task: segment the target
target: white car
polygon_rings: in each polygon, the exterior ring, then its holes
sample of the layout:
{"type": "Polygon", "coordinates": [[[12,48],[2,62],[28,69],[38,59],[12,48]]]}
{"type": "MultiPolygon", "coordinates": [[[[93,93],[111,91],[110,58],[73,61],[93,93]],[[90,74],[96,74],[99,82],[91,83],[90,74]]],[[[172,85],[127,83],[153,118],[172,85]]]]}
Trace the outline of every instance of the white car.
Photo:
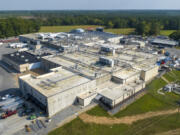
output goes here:
{"type": "Polygon", "coordinates": [[[51,121],[50,117],[49,119],[46,120],[46,122],[50,123],[51,121]]]}

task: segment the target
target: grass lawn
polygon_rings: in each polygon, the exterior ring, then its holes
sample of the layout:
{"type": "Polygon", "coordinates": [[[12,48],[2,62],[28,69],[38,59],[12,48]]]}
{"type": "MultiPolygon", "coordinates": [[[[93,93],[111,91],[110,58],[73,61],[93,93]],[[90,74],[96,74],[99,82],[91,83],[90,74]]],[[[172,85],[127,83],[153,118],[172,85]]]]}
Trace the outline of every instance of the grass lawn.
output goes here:
{"type": "Polygon", "coordinates": [[[160,33],[160,35],[168,36],[177,30],[161,30],[160,33]]]}
{"type": "MultiPolygon", "coordinates": [[[[85,29],[90,28],[95,28],[100,26],[94,25],[82,25],[76,26],[76,25],[74,26],[42,26],[39,32],[68,32],[73,29],[81,28],[85,29]]],[[[135,31],[135,28],[119,28],[115,29],[105,29],[105,32],[110,32],[116,34],[122,34],[126,35],[131,34],[135,31]]],[[[168,36],[176,30],[161,30],[160,35],[168,36]]]]}
{"type": "Polygon", "coordinates": [[[102,108],[99,106],[97,106],[88,111],[86,113],[90,115],[101,116],[110,117],[110,115],[106,112],[108,111],[106,111],[102,108]]]}
{"type": "MultiPolygon", "coordinates": [[[[73,29],[81,28],[85,29],[90,28],[95,28],[100,26],[92,25],[81,25],[79,26],[42,26],[40,30],[40,32],[68,32],[73,29]]],[[[134,32],[135,29],[131,28],[123,28],[119,29],[105,29],[106,32],[109,32],[117,34],[129,34],[133,32],[134,32]]]]}
{"type": "Polygon", "coordinates": [[[180,49],[180,46],[177,46],[176,49],[180,49]]]}
{"type": "Polygon", "coordinates": [[[121,34],[126,35],[131,34],[136,30],[133,28],[120,28],[116,29],[105,29],[105,32],[110,32],[116,34],[121,34]]]}
{"type": "Polygon", "coordinates": [[[61,127],[49,133],[49,135],[154,135],[155,133],[159,133],[180,128],[180,120],[177,119],[178,114],[174,114],[172,115],[167,115],[154,117],[136,122],[131,125],[120,124],[110,125],[104,125],[84,123],[81,119],[77,118],[61,127]]]}
{"type": "Polygon", "coordinates": [[[169,72],[163,76],[170,82],[174,82],[180,79],[179,74],[180,76],[180,72],[178,71],[172,70],[174,71],[169,72]]]}
{"type": "Polygon", "coordinates": [[[99,26],[93,25],[81,25],[79,26],[42,26],[40,30],[40,32],[68,32],[73,29],[81,28],[85,29],[90,28],[95,28],[99,26]]]}

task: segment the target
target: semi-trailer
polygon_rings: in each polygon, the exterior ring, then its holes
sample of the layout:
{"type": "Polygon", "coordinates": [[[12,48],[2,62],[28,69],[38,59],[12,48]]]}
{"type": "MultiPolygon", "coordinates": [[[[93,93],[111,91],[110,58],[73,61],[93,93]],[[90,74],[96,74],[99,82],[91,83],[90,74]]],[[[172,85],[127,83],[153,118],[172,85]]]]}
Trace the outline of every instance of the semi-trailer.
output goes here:
{"type": "Polygon", "coordinates": [[[23,100],[19,100],[17,101],[12,103],[8,105],[3,106],[2,105],[1,110],[5,111],[10,110],[15,110],[21,107],[22,107],[22,106],[24,102],[23,100]]]}
{"type": "Polygon", "coordinates": [[[1,117],[2,119],[6,119],[6,118],[11,116],[17,113],[17,111],[15,110],[13,111],[7,111],[7,112],[2,114],[1,117]]]}
{"type": "Polygon", "coordinates": [[[0,102],[0,107],[11,104],[11,103],[21,100],[21,98],[20,97],[17,97],[13,98],[9,98],[5,100],[0,102]]]}

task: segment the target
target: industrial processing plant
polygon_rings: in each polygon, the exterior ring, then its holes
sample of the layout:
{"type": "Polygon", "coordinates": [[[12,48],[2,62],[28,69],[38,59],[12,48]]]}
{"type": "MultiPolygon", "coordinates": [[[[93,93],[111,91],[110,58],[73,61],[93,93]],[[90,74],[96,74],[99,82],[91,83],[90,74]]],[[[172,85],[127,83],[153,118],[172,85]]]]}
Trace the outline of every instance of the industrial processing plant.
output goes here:
{"type": "Polygon", "coordinates": [[[79,29],[70,33],[39,33],[20,36],[20,41],[29,44],[36,46],[37,45],[41,45],[40,50],[44,47],[56,49],[58,52],[51,53],[51,55],[42,56],[40,60],[41,61],[40,68],[47,73],[38,76],[34,76],[30,74],[19,77],[19,85],[24,97],[26,98],[30,98],[39,105],[42,109],[46,111],[49,117],[54,115],[63,109],[73,104],[77,104],[84,107],[88,105],[93,101],[97,100],[109,108],[113,108],[135,95],[143,90],[148,82],[158,75],[158,67],[156,63],[158,60],[158,55],[147,52],[141,49],[141,45],[135,44],[130,45],[120,44],[120,40],[123,39],[123,35],[117,35],[110,33],[95,31],[84,31],[79,29]]]}

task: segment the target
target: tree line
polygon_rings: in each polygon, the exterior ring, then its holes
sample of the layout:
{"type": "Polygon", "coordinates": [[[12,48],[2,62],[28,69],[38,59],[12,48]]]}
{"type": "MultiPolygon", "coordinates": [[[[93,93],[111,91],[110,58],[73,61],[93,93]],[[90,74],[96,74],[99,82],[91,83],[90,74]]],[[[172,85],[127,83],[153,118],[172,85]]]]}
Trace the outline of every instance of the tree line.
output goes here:
{"type": "Polygon", "coordinates": [[[23,11],[9,12],[0,12],[0,16],[6,16],[6,18],[0,19],[0,38],[4,37],[15,36],[22,34],[28,33],[35,32],[39,31],[40,26],[52,26],[73,25],[98,25],[102,26],[106,28],[136,28],[135,34],[146,36],[151,35],[158,35],[162,29],[165,30],[180,30],[180,11],[143,11],[133,10],[135,11],[128,10],[122,11],[116,10],[114,11],[23,11]],[[7,16],[12,16],[16,16],[16,18],[10,18],[7,16]],[[25,18],[26,14],[30,19],[25,18]]]}
{"type": "Polygon", "coordinates": [[[4,38],[8,37],[17,36],[23,34],[29,33],[38,32],[40,28],[40,26],[37,21],[37,20],[26,19],[16,18],[9,18],[7,19],[0,19],[0,38],[4,38]]]}

